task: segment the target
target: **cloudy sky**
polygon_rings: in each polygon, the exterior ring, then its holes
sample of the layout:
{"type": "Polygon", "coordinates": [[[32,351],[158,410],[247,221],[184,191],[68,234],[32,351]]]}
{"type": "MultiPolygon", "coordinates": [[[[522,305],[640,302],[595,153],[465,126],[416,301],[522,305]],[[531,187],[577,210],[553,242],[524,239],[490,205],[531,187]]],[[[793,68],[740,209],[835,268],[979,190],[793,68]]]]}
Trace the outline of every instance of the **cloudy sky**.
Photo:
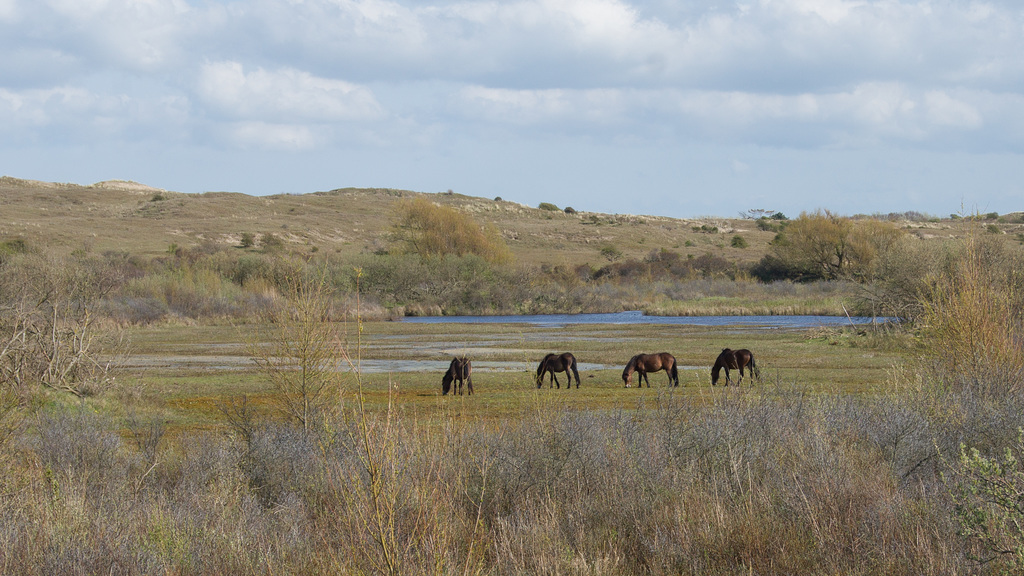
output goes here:
{"type": "Polygon", "coordinates": [[[1024,5],[1017,0],[628,0],[382,1],[378,0],[0,0],[0,175],[81,184],[121,178],[181,192],[301,193],[352,186],[440,191],[605,212],[675,216],[730,215],[749,209],[781,210],[789,215],[822,207],[846,214],[917,210],[931,214],[1024,210],[1024,5]]]}

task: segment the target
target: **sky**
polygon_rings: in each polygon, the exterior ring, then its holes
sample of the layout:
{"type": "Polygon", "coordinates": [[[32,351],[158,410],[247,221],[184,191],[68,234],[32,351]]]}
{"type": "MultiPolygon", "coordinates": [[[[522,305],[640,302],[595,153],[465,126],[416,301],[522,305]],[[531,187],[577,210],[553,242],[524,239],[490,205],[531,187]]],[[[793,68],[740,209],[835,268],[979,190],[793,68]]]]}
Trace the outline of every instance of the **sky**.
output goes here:
{"type": "Polygon", "coordinates": [[[780,211],[790,216],[822,208],[846,215],[914,211],[937,215],[1024,211],[1024,5],[1017,0],[649,0],[382,1],[376,0],[0,0],[0,176],[83,184],[119,178],[178,192],[232,191],[249,194],[304,193],[347,187],[379,187],[501,198],[533,206],[546,202],[583,211],[680,217],[732,216],[752,210],[780,211]]]}

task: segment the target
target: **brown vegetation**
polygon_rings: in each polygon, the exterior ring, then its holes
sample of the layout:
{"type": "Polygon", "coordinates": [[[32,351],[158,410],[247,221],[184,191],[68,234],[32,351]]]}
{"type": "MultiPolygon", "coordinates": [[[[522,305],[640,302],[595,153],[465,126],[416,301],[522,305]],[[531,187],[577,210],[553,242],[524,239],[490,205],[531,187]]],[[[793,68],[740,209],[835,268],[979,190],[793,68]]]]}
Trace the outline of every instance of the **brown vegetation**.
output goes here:
{"type": "Polygon", "coordinates": [[[394,229],[395,240],[409,252],[425,257],[439,257],[447,255],[463,256],[472,254],[494,263],[505,263],[511,259],[511,253],[494,226],[481,227],[473,218],[450,207],[437,205],[422,197],[417,197],[404,201],[399,207],[399,220],[394,229]]]}

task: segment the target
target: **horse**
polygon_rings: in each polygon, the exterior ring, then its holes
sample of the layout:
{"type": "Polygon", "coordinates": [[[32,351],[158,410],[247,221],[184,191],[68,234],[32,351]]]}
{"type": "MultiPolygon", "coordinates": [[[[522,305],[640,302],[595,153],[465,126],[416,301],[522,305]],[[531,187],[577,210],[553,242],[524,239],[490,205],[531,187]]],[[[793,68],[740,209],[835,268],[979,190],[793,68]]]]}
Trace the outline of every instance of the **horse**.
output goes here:
{"type": "Polygon", "coordinates": [[[572,376],[575,376],[577,390],[579,388],[580,382],[576,359],[573,354],[567,352],[560,355],[552,353],[547,354],[540,362],[537,369],[536,378],[537,389],[541,387],[543,378],[546,373],[550,373],[549,389],[552,383],[560,389],[560,385],[557,379],[556,372],[565,372],[568,379],[567,390],[571,388],[572,380],[572,376]]]}
{"type": "Polygon", "coordinates": [[[742,381],[744,374],[744,367],[748,367],[753,378],[760,379],[760,373],[753,355],[748,349],[732,350],[727,348],[722,350],[721,354],[717,358],[711,371],[712,385],[716,385],[719,378],[720,369],[725,369],[726,381],[725,385],[729,385],[731,381],[729,374],[729,369],[738,369],[740,374],[737,384],[742,381]]]}
{"type": "Polygon", "coordinates": [[[443,395],[447,395],[449,391],[455,392],[452,388],[453,382],[457,383],[458,394],[463,395],[463,381],[468,386],[468,390],[470,395],[474,393],[471,377],[472,369],[470,359],[464,357],[453,357],[449,367],[442,379],[442,391],[443,395]]]}
{"type": "Polygon", "coordinates": [[[670,385],[679,386],[679,380],[676,359],[669,353],[663,352],[655,354],[638,354],[631,358],[622,372],[622,378],[625,387],[630,387],[633,372],[638,372],[638,388],[642,386],[645,380],[650,388],[649,380],[647,376],[647,372],[656,372],[660,370],[665,370],[668,376],[670,385]]]}

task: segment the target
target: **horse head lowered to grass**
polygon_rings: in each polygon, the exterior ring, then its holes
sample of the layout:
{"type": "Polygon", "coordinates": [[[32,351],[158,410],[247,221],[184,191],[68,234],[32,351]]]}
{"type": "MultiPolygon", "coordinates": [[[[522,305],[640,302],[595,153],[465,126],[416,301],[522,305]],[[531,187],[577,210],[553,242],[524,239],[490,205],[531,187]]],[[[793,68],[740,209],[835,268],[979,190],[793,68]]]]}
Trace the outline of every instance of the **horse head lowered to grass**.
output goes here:
{"type": "Polygon", "coordinates": [[[447,395],[451,390],[454,395],[453,382],[457,384],[457,390],[460,395],[463,393],[463,381],[467,385],[469,394],[472,395],[474,391],[471,378],[472,367],[469,359],[464,356],[462,357],[453,357],[449,367],[442,379],[442,391],[443,395],[447,395]]]}
{"type": "Polygon", "coordinates": [[[575,377],[577,390],[580,384],[580,379],[577,367],[577,361],[573,354],[568,352],[558,355],[551,353],[547,354],[540,362],[537,369],[536,378],[537,389],[541,387],[544,375],[550,373],[549,389],[553,382],[556,387],[561,388],[555,372],[565,372],[568,380],[567,389],[571,388],[573,376],[575,377]]]}
{"type": "Polygon", "coordinates": [[[752,353],[746,349],[732,350],[726,347],[717,358],[711,371],[712,385],[716,385],[719,379],[720,371],[724,368],[726,377],[726,381],[725,385],[729,385],[731,381],[729,374],[730,369],[738,369],[740,374],[737,384],[742,381],[744,374],[744,368],[748,368],[752,376],[756,379],[760,379],[760,373],[752,353]]]}
{"type": "Polygon", "coordinates": [[[670,353],[664,352],[655,354],[638,354],[630,359],[623,371],[622,378],[625,387],[630,387],[633,373],[637,373],[638,388],[642,387],[644,380],[650,388],[650,384],[646,373],[665,370],[668,376],[670,385],[679,386],[678,370],[676,360],[670,353]]]}

